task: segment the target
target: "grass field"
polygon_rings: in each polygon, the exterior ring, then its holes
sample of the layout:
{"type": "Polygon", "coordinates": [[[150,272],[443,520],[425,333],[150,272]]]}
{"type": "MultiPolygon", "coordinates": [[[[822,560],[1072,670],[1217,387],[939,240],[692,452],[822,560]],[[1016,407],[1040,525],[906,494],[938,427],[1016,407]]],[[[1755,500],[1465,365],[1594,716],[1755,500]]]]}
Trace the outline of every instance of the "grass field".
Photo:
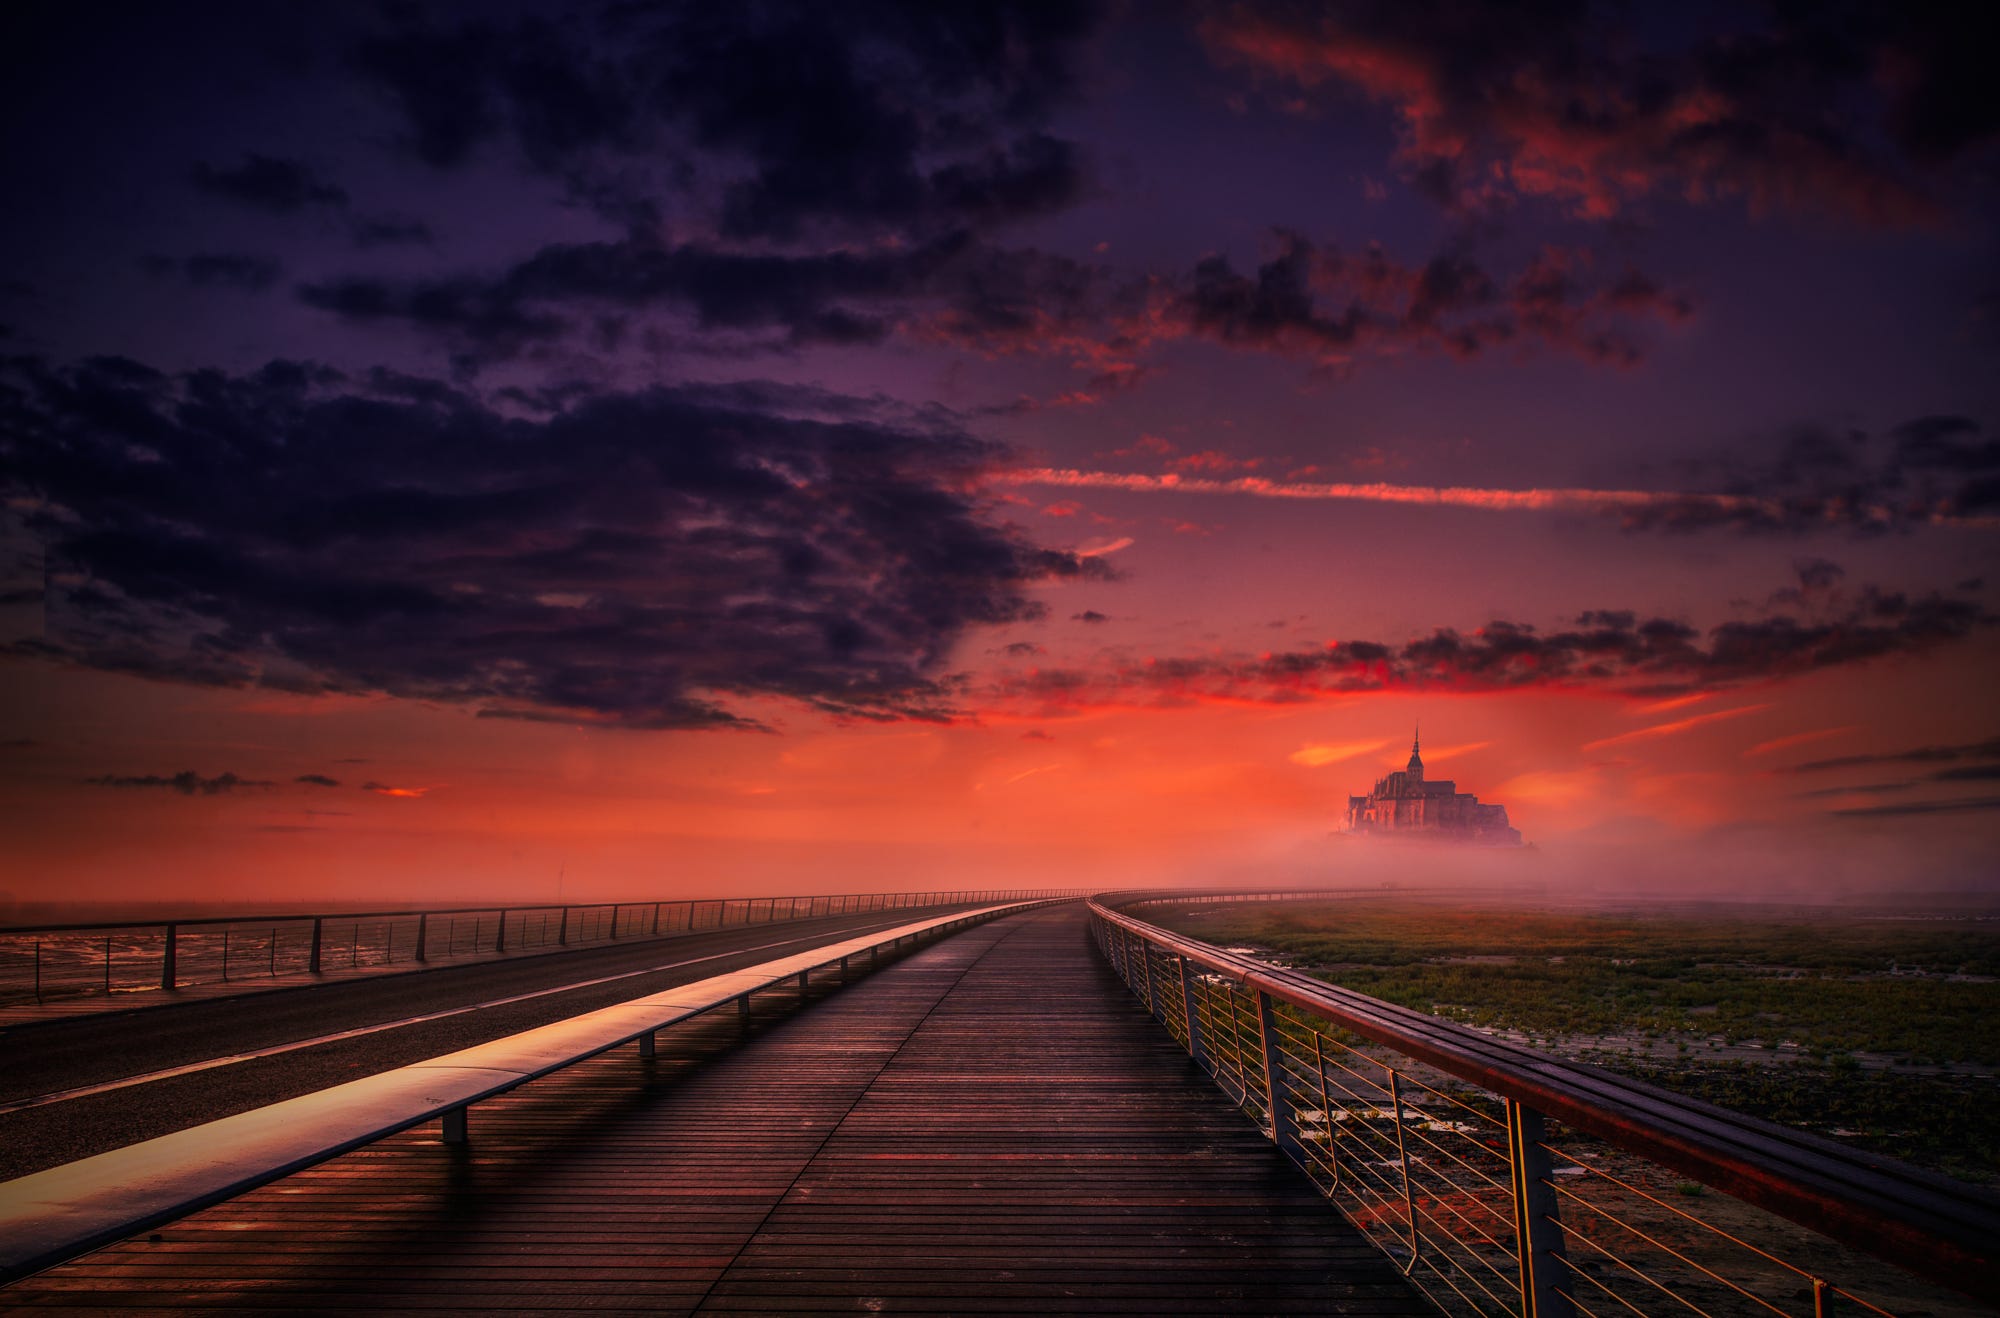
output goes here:
{"type": "Polygon", "coordinates": [[[1216,944],[1257,949],[1330,982],[1613,1069],[1755,1115],[1813,1130],[1979,1183],[2000,1182],[2000,918],[1908,918],[1852,913],[1668,907],[1637,911],[1530,910],[1370,898],[1335,902],[1151,908],[1147,918],[1216,944]]]}

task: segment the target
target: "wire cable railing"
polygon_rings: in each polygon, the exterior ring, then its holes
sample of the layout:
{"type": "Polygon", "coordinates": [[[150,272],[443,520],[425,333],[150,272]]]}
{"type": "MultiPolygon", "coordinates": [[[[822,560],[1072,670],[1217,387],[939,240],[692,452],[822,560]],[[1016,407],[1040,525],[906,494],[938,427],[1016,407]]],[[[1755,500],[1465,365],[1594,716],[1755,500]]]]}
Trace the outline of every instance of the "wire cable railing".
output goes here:
{"type": "Polygon", "coordinates": [[[532,953],[749,925],[877,912],[1079,895],[1048,888],[678,899],[590,904],[519,905],[357,912],[192,917],[97,923],[0,927],[0,1006],[138,994],[239,981],[304,979],[532,953]]]}
{"type": "Polygon", "coordinates": [[[907,953],[966,928],[1064,900],[1059,898],[979,905],[858,932],[828,930],[828,941],[786,955],[585,1012],[451,1052],[177,1130],[0,1184],[0,1285],[412,1127],[436,1121],[444,1145],[468,1144],[472,1107],[589,1059],[630,1046],[643,1072],[650,1072],[677,1030],[733,1018],[735,1031],[747,1035],[760,1007],[767,1017],[804,1006],[816,988],[822,995],[907,953]]]}
{"type": "Polygon", "coordinates": [[[1448,1314],[1537,1318],[1738,1314],[1822,1318],[1836,1311],[1899,1318],[1987,1313],[2000,1301],[2000,1198],[1974,1187],[1501,1040],[1150,925],[1127,912],[1148,901],[1204,900],[1194,893],[1103,894],[1089,902],[1094,940],[1114,970],[1215,1083],[1432,1302],[1448,1314]]]}

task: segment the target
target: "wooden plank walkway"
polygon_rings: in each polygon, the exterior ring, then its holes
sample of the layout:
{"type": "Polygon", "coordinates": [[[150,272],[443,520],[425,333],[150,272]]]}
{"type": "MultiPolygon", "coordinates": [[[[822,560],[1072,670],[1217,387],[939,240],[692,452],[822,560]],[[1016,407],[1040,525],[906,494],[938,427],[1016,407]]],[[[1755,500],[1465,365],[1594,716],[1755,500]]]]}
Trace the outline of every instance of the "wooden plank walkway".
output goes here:
{"type": "Polygon", "coordinates": [[[661,1057],[644,1063],[622,1049],[473,1109],[470,1144],[448,1148],[429,1129],[395,1137],[1,1291],[0,1310],[241,1312],[958,1313],[1329,1313],[1418,1315],[1426,1306],[1236,1111],[1208,1087],[1087,947],[1081,910],[1066,906],[981,927],[924,950],[733,1045],[734,1023],[718,1020],[662,1040],[661,1057]]]}

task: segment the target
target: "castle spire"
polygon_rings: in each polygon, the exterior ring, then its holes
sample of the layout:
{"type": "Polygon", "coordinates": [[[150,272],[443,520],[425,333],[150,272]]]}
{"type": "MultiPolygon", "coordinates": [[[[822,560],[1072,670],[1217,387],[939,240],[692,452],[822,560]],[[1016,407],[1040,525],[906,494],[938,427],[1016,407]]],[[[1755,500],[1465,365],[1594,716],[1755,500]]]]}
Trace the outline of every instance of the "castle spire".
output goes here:
{"type": "Polygon", "coordinates": [[[1424,768],[1420,756],[1420,721],[1413,734],[1412,751],[1407,764],[1407,772],[1413,780],[1422,781],[1424,768]]]}

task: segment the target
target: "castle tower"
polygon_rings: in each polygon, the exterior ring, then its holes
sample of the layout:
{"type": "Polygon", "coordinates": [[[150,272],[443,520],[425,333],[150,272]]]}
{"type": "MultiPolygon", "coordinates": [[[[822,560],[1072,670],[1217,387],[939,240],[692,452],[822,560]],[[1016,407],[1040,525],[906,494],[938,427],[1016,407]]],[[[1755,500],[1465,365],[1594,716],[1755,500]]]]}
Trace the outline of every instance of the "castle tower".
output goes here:
{"type": "Polygon", "coordinates": [[[1424,774],[1424,767],[1420,757],[1420,723],[1413,734],[1412,752],[1407,763],[1407,772],[1411,781],[1417,783],[1422,783],[1424,774]]]}

